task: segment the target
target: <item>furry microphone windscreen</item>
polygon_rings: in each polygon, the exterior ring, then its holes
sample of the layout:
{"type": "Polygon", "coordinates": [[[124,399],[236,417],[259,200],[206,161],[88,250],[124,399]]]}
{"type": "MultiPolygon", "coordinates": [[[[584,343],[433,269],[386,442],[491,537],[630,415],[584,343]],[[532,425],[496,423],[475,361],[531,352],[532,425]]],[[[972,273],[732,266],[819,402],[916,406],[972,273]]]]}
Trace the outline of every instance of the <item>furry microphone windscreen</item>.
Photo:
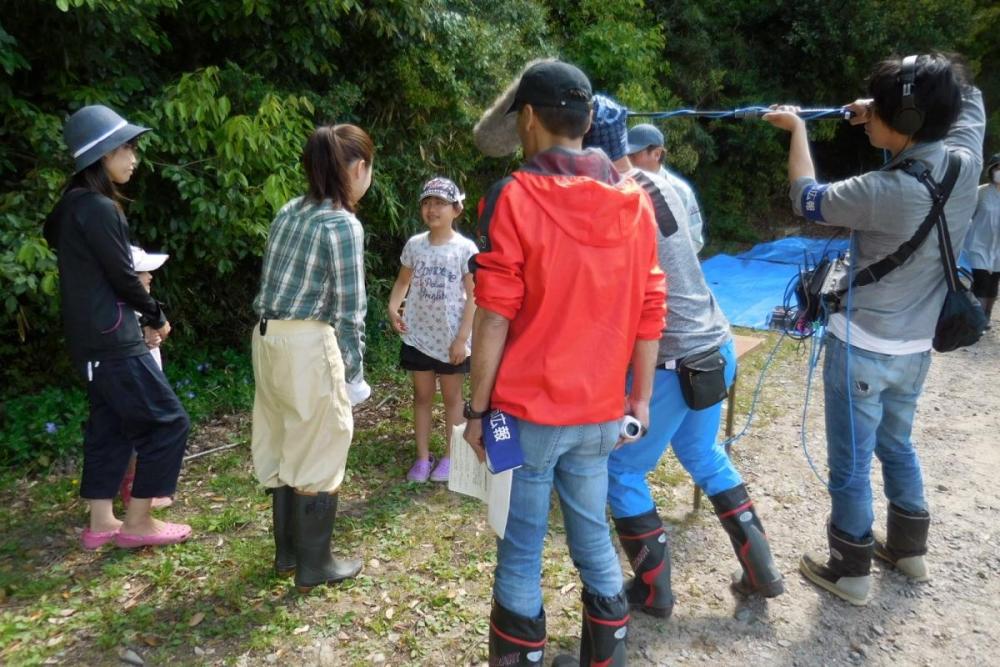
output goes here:
{"type": "Polygon", "coordinates": [[[474,127],[474,143],[482,153],[490,157],[502,157],[514,154],[520,145],[516,129],[517,113],[507,113],[514,100],[521,77],[528,69],[541,62],[554,61],[554,58],[543,58],[530,61],[504,91],[483,114],[474,127]]]}

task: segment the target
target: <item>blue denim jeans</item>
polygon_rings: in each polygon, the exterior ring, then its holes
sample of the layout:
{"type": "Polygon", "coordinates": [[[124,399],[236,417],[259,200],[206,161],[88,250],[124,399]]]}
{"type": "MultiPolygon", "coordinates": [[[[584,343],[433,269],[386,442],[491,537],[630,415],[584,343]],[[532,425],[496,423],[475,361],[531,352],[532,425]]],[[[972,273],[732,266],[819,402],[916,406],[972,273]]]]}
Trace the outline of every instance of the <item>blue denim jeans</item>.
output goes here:
{"type": "Polygon", "coordinates": [[[541,580],[542,550],[547,528],[553,484],[559,497],[570,554],[586,589],[597,596],[610,597],[620,592],[623,584],[619,561],[611,541],[605,513],[608,480],[607,459],[616,443],[620,427],[620,420],[579,426],[547,426],[519,420],[520,439],[525,461],[523,466],[513,471],[509,514],[504,539],[499,541],[493,594],[497,602],[514,613],[530,618],[536,618],[542,609],[541,580]]]}
{"type": "Polygon", "coordinates": [[[887,355],[849,346],[831,334],[825,338],[824,381],[826,432],[830,475],[829,490],[832,502],[831,523],[837,528],[855,539],[862,540],[870,536],[873,517],[870,475],[873,455],[881,461],[885,493],[890,502],[910,513],[927,510],[920,464],[911,440],[912,426],[918,399],[930,365],[930,351],[901,355],[887,355]]]}
{"type": "MultiPolygon", "coordinates": [[[[723,403],[700,410],[691,410],[682,396],[678,371],[660,368],[655,371],[653,392],[650,408],[650,424],[648,433],[640,440],[615,450],[609,458],[609,488],[608,499],[612,515],[617,519],[643,514],[656,507],[646,480],[647,475],[655,468],[668,446],[672,444],[677,458],[699,487],[711,496],[739,485],[742,480],[717,438],[723,403]]],[[[734,344],[731,340],[720,349],[726,361],[725,380],[727,387],[731,386],[737,369],[734,344]]]]}

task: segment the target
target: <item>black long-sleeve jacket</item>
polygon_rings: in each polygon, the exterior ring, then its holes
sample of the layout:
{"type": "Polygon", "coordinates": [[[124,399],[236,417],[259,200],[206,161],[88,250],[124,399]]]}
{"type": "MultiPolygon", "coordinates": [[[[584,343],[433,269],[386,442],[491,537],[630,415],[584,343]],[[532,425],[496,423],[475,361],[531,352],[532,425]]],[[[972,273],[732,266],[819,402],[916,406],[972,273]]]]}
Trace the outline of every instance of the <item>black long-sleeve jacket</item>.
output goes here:
{"type": "Polygon", "coordinates": [[[77,364],[136,356],[147,353],[140,326],[134,313],[138,312],[146,323],[156,328],[162,327],[166,320],[159,303],[146,291],[133,268],[127,220],[111,199],[89,190],[78,188],[65,193],[45,222],[44,237],[57,254],[64,329],[71,357],[77,364]]]}

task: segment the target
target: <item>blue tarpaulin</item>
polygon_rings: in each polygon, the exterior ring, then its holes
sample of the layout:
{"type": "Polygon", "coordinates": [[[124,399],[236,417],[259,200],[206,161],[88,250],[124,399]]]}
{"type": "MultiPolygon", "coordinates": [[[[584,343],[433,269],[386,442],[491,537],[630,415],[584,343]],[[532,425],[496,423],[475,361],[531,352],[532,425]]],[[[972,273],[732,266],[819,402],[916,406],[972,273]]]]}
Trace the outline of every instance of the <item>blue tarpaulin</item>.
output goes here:
{"type": "Polygon", "coordinates": [[[845,252],[848,247],[848,239],[814,239],[799,237],[791,237],[761,244],[737,256],[719,254],[703,262],[702,266],[707,281],[723,311],[733,325],[765,330],[768,326],[768,318],[774,307],[782,304],[786,288],[803,264],[815,264],[823,255],[845,252]]]}

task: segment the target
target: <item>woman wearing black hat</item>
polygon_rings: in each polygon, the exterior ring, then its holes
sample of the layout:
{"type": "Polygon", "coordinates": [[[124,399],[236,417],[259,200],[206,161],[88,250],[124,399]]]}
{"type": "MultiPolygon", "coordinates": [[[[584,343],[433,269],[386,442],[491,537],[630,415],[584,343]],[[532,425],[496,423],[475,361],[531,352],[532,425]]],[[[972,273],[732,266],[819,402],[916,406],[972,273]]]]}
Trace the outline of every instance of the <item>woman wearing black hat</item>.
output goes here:
{"type": "Polygon", "coordinates": [[[972,218],[972,224],[965,243],[965,251],[973,271],[973,292],[980,301],[989,320],[1000,286],[1000,153],[993,155],[987,167],[988,182],[979,187],[977,205],[972,218]]]}
{"type": "Polygon", "coordinates": [[[172,544],[189,538],[191,526],[162,522],[149,515],[152,498],[174,495],[190,422],[174,392],[147,350],[135,311],[165,339],[171,328],[160,306],[143,287],[132,266],[129,231],[116,187],[129,181],[137,163],[135,140],[149,129],[128,123],[110,108],[96,105],[82,108],[68,119],[63,134],[74,160],[74,172],[58,204],[45,222],[45,240],[57,252],[64,331],[72,360],[86,379],[90,410],[84,438],[84,458],[80,495],[90,504],[90,520],[81,537],[83,548],[95,549],[111,541],[124,548],[172,544]],[[115,517],[112,504],[134,450],[138,456],[131,501],[123,522],[115,517]]]}

